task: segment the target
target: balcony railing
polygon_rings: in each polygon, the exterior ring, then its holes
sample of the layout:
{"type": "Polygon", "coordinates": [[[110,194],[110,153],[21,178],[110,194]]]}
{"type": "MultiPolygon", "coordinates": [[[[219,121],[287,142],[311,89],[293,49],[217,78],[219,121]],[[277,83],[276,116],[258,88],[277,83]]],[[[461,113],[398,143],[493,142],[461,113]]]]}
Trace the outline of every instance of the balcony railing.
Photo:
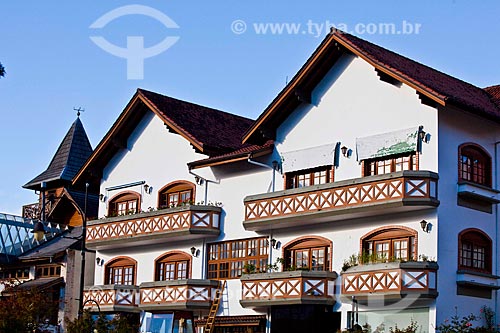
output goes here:
{"type": "Polygon", "coordinates": [[[438,265],[433,262],[411,262],[401,263],[393,262],[395,263],[372,264],[368,264],[352,267],[342,274],[342,294],[350,296],[362,296],[371,297],[379,295],[382,296],[397,296],[412,295],[418,297],[430,297],[432,298],[437,296],[437,275],[438,265]]]}
{"type": "Polygon", "coordinates": [[[246,274],[241,276],[242,291],[242,295],[240,303],[244,307],[266,307],[274,305],[307,304],[331,305],[335,303],[335,281],[338,275],[334,272],[316,271],[292,271],[288,272],[246,274]]]}
{"type": "Polygon", "coordinates": [[[208,280],[185,279],[185,280],[162,281],[142,283],[140,286],[140,309],[149,311],[154,310],[173,310],[196,309],[208,309],[210,306],[218,286],[218,281],[208,280]]]}
{"type": "Polygon", "coordinates": [[[183,207],[170,208],[157,211],[134,214],[96,220],[89,222],[87,232],[87,244],[89,248],[104,248],[113,246],[117,243],[126,240],[127,247],[132,243],[132,245],[140,245],[164,242],[166,238],[171,238],[175,237],[176,240],[184,240],[219,235],[220,231],[220,223],[221,207],[193,205],[182,206],[183,207]]]}
{"type": "Polygon", "coordinates": [[[84,302],[85,308],[94,311],[112,312],[116,311],[135,312],[139,311],[138,309],[139,291],[139,287],[131,285],[103,285],[99,286],[86,287],[84,291],[84,302]]]}
{"type": "Polygon", "coordinates": [[[243,222],[245,229],[258,231],[263,230],[289,227],[298,225],[303,226],[305,221],[309,223],[317,223],[329,221],[379,215],[403,211],[432,208],[439,204],[437,196],[437,174],[429,171],[403,171],[383,175],[371,176],[326,184],[250,196],[245,199],[245,221],[243,222]]]}

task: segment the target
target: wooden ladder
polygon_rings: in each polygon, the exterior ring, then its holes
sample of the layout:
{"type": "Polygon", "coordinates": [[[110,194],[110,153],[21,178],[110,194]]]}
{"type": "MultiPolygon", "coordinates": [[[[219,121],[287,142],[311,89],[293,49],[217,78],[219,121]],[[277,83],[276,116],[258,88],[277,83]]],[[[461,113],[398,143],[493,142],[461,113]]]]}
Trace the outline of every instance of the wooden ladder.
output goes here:
{"type": "Polygon", "coordinates": [[[215,326],[215,318],[217,314],[219,307],[221,299],[223,296],[223,292],[224,290],[227,285],[227,280],[222,280],[224,281],[219,281],[219,283],[218,287],[215,292],[214,298],[212,303],[210,309],[205,326],[204,331],[204,333],[213,333],[215,326]]]}

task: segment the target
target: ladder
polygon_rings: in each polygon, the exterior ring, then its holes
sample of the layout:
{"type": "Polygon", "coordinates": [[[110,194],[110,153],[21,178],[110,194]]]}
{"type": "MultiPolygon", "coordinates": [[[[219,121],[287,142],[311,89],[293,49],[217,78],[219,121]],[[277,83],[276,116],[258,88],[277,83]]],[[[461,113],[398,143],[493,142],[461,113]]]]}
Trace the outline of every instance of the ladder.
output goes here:
{"type": "Polygon", "coordinates": [[[215,318],[217,314],[222,296],[223,296],[223,292],[224,290],[227,285],[227,280],[222,280],[224,281],[219,281],[219,284],[217,289],[216,289],[213,301],[211,305],[207,319],[204,330],[204,333],[213,333],[215,326],[215,318]]]}

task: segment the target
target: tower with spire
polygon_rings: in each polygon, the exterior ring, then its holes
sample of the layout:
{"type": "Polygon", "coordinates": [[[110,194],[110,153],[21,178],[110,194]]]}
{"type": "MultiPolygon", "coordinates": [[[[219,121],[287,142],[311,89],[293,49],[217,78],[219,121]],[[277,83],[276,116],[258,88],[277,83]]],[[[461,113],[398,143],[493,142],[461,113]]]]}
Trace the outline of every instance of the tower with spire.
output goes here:
{"type": "MultiPolygon", "coordinates": [[[[44,217],[46,221],[54,222],[70,226],[76,226],[81,225],[85,208],[85,188],[75,187],[71,185],[72,180],[93,151],[78,112],[77,118],[73,123],[64,137],[46,170],[41,173],[22,187],[39,192],[39,199],[37,203],[23,206],[23,217],[40,219],[44,217]],[[42,210],[45,210],[45,215],[43,216],[42,210]]],[[[88,193],[86,211],[87,218],[97,216],[98,195],[95,193],[88,193]]]]}

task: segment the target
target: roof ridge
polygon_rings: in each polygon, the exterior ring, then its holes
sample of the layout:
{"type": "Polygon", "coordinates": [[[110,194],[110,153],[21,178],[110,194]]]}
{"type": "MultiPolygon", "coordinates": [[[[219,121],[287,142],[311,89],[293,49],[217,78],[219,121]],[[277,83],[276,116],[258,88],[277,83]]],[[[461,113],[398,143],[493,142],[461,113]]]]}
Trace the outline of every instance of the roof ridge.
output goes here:
{"type": "Polygon", "coordinates": [[[141,88],[138,88],[137,91],[150,93],[156,95],[183,103],[187,104],[208,109],[222,113],[235,117],[243,119],[248,120],[254,121],[254,119],[231,113],[230,112],[203,105],[196,103],[187,101],[177,98],[166,95],[156,92],[141,88]]]}

